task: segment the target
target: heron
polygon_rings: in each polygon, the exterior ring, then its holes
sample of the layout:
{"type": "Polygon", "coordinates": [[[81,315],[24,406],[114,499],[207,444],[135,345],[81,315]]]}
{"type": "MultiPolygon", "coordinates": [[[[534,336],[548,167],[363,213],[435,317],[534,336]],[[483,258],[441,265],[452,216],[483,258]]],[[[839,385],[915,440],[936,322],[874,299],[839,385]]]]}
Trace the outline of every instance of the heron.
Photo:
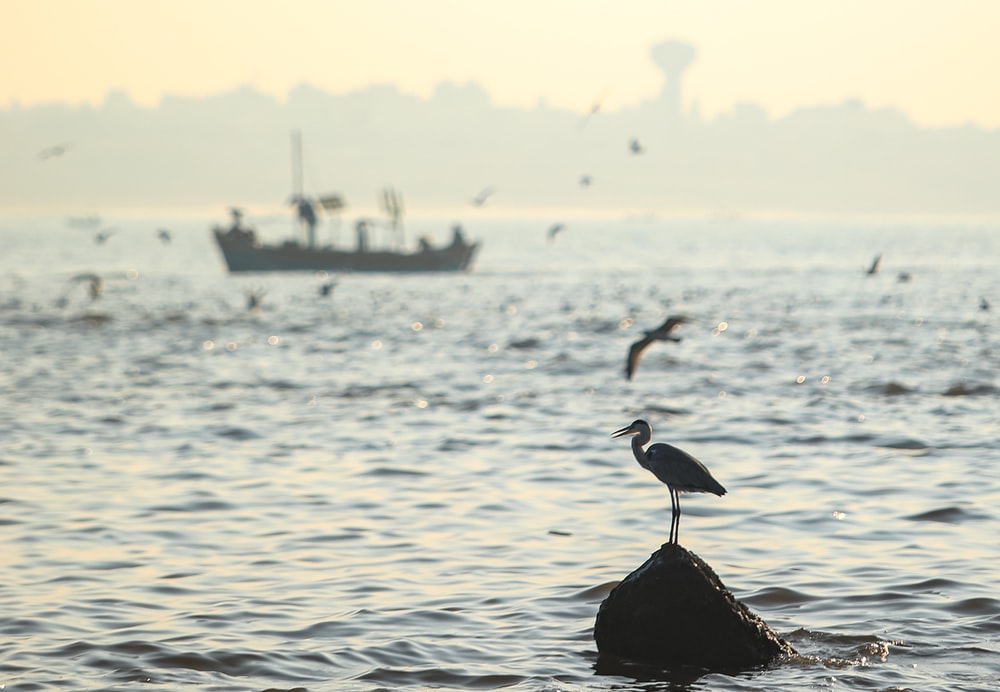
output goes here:
{"type": "Polygon", "coordinates": [[[650,442],[652,431],[650,424],[644,420],[638,418],[628,426],[612,433],[612,437],[632,436],[631,444],[634,457],[641,466],[651,472],[663,483],[667,485],[671,496],[672,514],[669,543],[677,544],[679,535],[680,506],[679,492],[704,492],[722,496],[727,492],[700,461],[685,451],[666,443],[656,443],[644,450],[645,445],[650,442]]]}
{"type": "Polygon", "coordinates": [[[644,337],[632,344],[629,350],[625,370],[627,379],[631,381],[643,352],[655,341],[660,340],[678,342],[682,339],[671,333],[688,320],[685,315],[669,316],[666,321],[654,330],[645,332],[644,337]]]}

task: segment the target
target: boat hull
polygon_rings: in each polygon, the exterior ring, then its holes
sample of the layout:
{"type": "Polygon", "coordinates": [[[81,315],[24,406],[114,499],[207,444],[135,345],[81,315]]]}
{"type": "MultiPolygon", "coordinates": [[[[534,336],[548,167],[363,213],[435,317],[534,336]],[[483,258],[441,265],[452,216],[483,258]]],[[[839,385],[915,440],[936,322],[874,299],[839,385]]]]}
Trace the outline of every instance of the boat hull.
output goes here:
{"type": "Polygon", "coordinates": [[[330,247],[309,247],[290,241],[280,245],[264,245],[257,242],[252,232],[214,228],[213,233],[230,272],[309,271],[370,272],[429,272],[464,271],[469,269],[479,248],[479,243],[461,243],[439,248],[427,248],[411,253],[376,250],[362,252],[341,250],[330,247]]]}

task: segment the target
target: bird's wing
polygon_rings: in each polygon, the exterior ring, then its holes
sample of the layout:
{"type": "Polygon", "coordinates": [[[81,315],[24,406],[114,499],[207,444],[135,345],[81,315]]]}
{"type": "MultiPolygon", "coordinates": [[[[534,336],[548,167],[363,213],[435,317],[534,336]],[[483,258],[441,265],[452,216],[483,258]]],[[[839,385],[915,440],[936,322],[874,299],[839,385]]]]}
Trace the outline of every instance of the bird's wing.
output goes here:
{"type": "Polygon", "coordinates": [[[70,281],[76,282],[89,281],[101,281],[101,277],[94,273],[82,273],[71,277],[70,281]]]}
{"type": "Polygon", "coordinates": [[[702,462],[683,450],[665,443],[657,443],[648,448],[649,469],[659,480],[674,490],[681,492],[705,492],[721,496],[726,494],[726,490],[711,474],[702,462]]]}
{"type": "Polygon", "coordinates": [[[643,351],[655,340],[647,336],[632,344],[629,350],[626,365],[626,375],[627,379],[631,380],[638,365],[643,351]]]}
{"type": "Polygon", "coordinates": [[[480,191],[477,195],[473,200],[473,204],[478,206],[484,204],[488,197],[489,197],[494,193],[494,189],[491,187],[487,187],[480,191]]]}
{"type": "Polygon", "coordinates": [[[667,317],[667,320],[654,331],[656,333],[660,333],[664,335],[668,334],[687,321],[687,317],[683,315],[672,316],[667,317]]]}

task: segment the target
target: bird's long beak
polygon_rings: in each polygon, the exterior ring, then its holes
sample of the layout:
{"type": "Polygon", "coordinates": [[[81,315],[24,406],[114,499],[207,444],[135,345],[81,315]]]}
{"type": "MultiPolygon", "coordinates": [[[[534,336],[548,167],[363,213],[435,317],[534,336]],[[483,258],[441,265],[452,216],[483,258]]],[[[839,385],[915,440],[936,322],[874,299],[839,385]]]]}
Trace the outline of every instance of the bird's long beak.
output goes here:
{"type": "Polygon", "coordinates": [[[617,438],[623,436],[630,434],[635,434],[636,431],[630,426],[617,430],[611,434],[611,437],[617,438]]]}

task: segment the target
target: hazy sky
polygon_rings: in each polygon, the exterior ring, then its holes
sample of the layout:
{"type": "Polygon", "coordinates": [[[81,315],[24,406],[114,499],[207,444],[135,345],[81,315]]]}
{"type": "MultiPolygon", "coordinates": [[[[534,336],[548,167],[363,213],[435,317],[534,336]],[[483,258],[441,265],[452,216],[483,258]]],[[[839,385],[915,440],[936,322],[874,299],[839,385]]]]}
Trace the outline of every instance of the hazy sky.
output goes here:
{"type": "Polygon", "coordinates": [[[138,104],[155,106],[163,95],[202,96],[249,85],[282,99],[295,86],[304,82],[337,94],[375,83],[394,84],[405,92],[428,97],[438,81],[479,82],[498,105],[533,107],[543,98],[549,106],[584,111],[602,95],[609,111],[656,96],[661,74],[649,58],[650,45],[668,38],[694,43],[700,53],[685,78],[685,101],[708,118],[742,101],[758,102],[777,118],[795,108],[859,98],[872,108],[894,105],[927,127],[968,123],[1000,128],[1000,94],[994,78],[1000,65],[1000,2],[993,0],[629,0],[615,2],[580,0],[143,0],[4,0],[0,33],[0,108],[49,102],[100,104],[109,90],[125,89],[138,104]]]}

